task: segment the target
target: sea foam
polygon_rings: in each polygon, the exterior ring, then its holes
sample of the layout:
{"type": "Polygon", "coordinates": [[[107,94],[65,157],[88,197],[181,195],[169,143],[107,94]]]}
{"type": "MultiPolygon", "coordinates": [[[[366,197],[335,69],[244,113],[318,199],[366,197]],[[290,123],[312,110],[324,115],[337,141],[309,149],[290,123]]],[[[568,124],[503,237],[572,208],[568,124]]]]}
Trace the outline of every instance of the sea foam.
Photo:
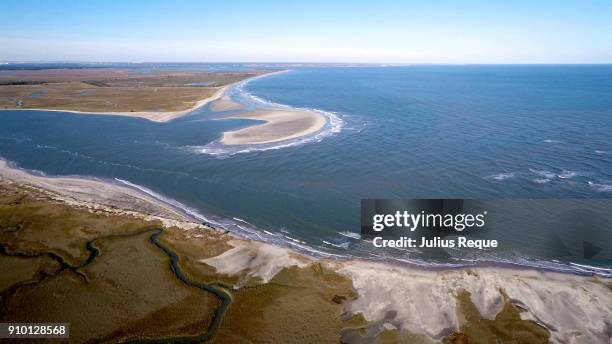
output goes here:
{"type": "MultiPolygon", "coordinates": [[[[231,232],[245,239],[266,242],[283,247],[287,247],[313,258],[320,258],[345,260],[353,258],[364,258],[375,261],[440,269],[476,266],[487,266],[499,264],[509,266],[528,267],[540,270],[587,275],[597,275],[605,277],[612,277],[612,269],[591,266],[584,264],[565,263],[519,256],[505,257],[501,256],[485,255],[481,252],[479,257],[471,257],[455,256],[450,262],[435,262],[412,257],[412,252],[404,250],[398,255],[377,251],[373,253],[366,241],[358,240],[351,243],[351,249],[348,253],[349,242],[340,242],[336,243],[323,239],[323,246],[318,246],[297,238],[295,233],[284,228],[278,231],[274,231],[258,228],[245,220],[237,217],[225,218],[204,214],[178,201],[162,195],[146,187],[118,178],[114,178],[117,182],[144,193],[149,196],[183,211],[189,216],[208,225],[231,232]]],[[[359,239],[362,237],[357,233],[343,231],[337,233],[346,238],[359,239]]],[[[612,191],[612,185],[597,184],[590,182],[589,185],[596,187],[609,187],[609,191],[612,191]]]]}

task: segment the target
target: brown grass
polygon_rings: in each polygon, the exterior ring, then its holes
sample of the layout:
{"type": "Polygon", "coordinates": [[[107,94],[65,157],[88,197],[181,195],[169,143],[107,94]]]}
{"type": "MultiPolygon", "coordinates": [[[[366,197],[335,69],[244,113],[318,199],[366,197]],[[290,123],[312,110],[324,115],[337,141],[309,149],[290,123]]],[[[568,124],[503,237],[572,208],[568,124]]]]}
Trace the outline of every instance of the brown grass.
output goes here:
{"type": "Polygon", "coordinates": [[[305,268],[292,267],[283,269],[268,284],[241,288],[233,293],[233,302],[230,306],[218,334],[212,342],[219,343],[239,343],[248,338],[249,342],[264,343],[328,343],[339,342],[341,331],[346,327],[341,318],[343,305],[334,301],[353,297],[351,280],[315,265],[305,268]]]}
{"type": "MultiPolygon", "coordinates": [[[[180,281],[171,270],[167,255],[149,240],[153,229],[160,224],[127,217],[93,212],[52,201],[38,191],[0,182],[0,243],[5,254],[0,256],[0,322],[69,322],[71,326],[70,342],[113,342],[127,340],[156,339],[199,334],[208,328],[220,300],[204,290],[190,287],[180,281]],[[85,264],[91,252],[87,248],[86,243],[91,241],[101,254],[85,267],[62,268],[61,263],[77,266],[85,264]]],[[[343,302],[353,297],[352,282],[347,278],[316,264],[303,268],[293,267],[284,269],[267,284],[254,283],[238,289],[228,288],[232,301],[213,340],[219,343],[241,343],[246,342],[319,343],[338,342],[343,328],[361,326],[362,320],[342,321],[343,302]]],[[[240,277],[220,276],[209,266],[198,260],[218,255],[230,248],[227,235],[210,230],[188,231],[169,227],[159,240],[178,254],[180,267],[188,279],[208,283],[232,284],[240,277]]]]}
{"type": "Polygon", "coordinates": [[[187,110],[193,107],[197,101],[210,97],[222,86],[260,74],[262,72],[240,73],[211,73],[197,72],[163,73],[158,72],[144,75],[135,75],[126,70],[104,69],[90,69],[72,70],[14,71],[0,71],[0,108],[9,109],[13,108],[67,110],[90,112],[163,112],[187,110]],[[206,87],[192,86],[192,83],[211,83],[206,87]],[[19,82],[36,83],[31,85],[10,85],[19,82]]]}
{"type": "Polygon", "coordinates": [[[160,225],[131,218],[98,214],[46,201],[14,187],[0,184],[0,242],[6,254],[0,257],[3,268],[0,275],[0,322],[67,322],[71,324],[71,342],[110,341],[132,338],[159,338],[199,334],[206,330],[220,301],[213,295],[200,289],[190,287],[178,280],[171,269],[167,255],[149,241],[153,228],[160,225]],[[91,240],[100,253],[94,261],[83,267],[60,269],[59,264],[49,255],[52,254],[67,265],[83,266],[91,254],[84,245],[91,240]]]}
{"type": "Polygon", "coordinates": [[[521,320],[520,313],[524,311],[509,302],[505,302],[502,309],[493,320],[483,318],[476,307],[470,299],[470,293],[466,291],[462,291],[457,297],[459,315],[464,319],[464,323],[461,327],[459,332],[454,333],[445,339],[444,343],[448,344],[455,343],[464,343],[485,344],[489,343],[512,344],[525,344],[548,343],[550,335],[549,331],[532,320],[521,320]]]}

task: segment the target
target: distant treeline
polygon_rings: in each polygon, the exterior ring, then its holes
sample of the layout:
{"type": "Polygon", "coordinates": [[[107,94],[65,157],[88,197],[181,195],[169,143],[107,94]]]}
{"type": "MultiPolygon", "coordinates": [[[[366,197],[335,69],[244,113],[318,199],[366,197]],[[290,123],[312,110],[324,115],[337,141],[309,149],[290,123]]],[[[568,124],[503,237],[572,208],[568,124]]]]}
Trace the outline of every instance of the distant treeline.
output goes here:
{"type": "Polygon", "coordinates": [[[33,81],[15,80],[12,80],[8,81],[0,81],[0,86],[7,85],[35,85],[44,84],[48,82],[46,81],[39,81],[35,80],[33,81]]]}
{"type": "Polygon", "coordinates": [[[93,64],[71,63],[8,63],[4,64],[0,64],[0,70],[34,70],[57,69],[73,69],[96,68],[109,68],[112,66],[109,64],[93,64]]]}
{"type": "Polygon", "coordinates": [[[100,81],[90,80],[84,80],[83,83],[88,84],[93,86],[102,87],[109,87],[112,86],[108,84],[100,81]]]}

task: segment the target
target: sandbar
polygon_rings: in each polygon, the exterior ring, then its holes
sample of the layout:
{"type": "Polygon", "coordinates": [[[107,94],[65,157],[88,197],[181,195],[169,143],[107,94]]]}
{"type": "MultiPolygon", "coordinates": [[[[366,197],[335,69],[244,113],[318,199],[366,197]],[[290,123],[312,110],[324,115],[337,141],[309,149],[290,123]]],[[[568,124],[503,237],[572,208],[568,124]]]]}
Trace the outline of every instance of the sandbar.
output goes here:
{"type": "Polygon", "coordinates": [[[227,95],[225,95],[211,103],[211,110],[217,112],[229,111],[234,110],[239,110],[244,108],[245,106],[242,104],[234,101],[227,95]]]}
{"type": "Polygon", "coordinates": [[[229,145],[265,144],[288,140],[316,133],[324,127],[326,123],[326,119],[322,114],[312,111],[293,109],[259,109],[251,111],[237,114],[225,117],[227,119],[247,119],[263,121],[264,123],[258,124],[237,130],[225,132],[221,140],[221,144],[229,145]]]}

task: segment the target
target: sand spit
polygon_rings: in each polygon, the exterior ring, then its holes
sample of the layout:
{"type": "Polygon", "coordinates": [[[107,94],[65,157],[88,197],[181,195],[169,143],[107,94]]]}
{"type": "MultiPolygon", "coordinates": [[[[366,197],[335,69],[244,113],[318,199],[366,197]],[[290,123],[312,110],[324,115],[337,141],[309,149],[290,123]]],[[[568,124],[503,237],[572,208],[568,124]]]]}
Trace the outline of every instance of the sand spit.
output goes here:
{"type": "Polygon", "coordinates": [[[324,127],[326,123],[326,119],[322,114],[312,111],[293,109],[259,109],[252,111],[224,117],[228,119],[247,119],[263,121],[264,123],[251,126],[238,130],[225,132],[221,140],[221,144],[230,145],[265,144],[288,140],[316,133],[324,127]]]}
{"type": "Polygon", "coordinates": [[[94,210],[101,210],[112,213],[134,216],[148,220],[160,220],[167,226],[177,226],[183,228],[194,228],[200,226],[187,216],[173,207],[137,190],[99,180],[73,177],[49,177],[34,175],[23,170],[12,167],[7,161],[0,159],[0,181],[21,184],[25,187],[36,189],[46,194],[53,199],[74,206],[88,208],[94,210]]]}
{"type": "Polygon", "coordinates": [[[234,101],[227,95],[223,95],[222,97],[212,102],[210,107],[212,111],[219,112],[237,110],[243,109],[245,106],[242,104],[234,101]]]}
{"type": "Polygon", "coordinates": [[[181,117],[210,103],[220,98],[231,84],[218,88],[212,96],[199,100],[189,109],[178,111],[157,112],[153,111],[135,112],[98,112],[84,111],[70,110],[48,109],[8,109],[12,111],[45,111],[60,112],[89,115],[103,115],[118,116],[142,118],[156,122],[166,122],[181,117]]]}

